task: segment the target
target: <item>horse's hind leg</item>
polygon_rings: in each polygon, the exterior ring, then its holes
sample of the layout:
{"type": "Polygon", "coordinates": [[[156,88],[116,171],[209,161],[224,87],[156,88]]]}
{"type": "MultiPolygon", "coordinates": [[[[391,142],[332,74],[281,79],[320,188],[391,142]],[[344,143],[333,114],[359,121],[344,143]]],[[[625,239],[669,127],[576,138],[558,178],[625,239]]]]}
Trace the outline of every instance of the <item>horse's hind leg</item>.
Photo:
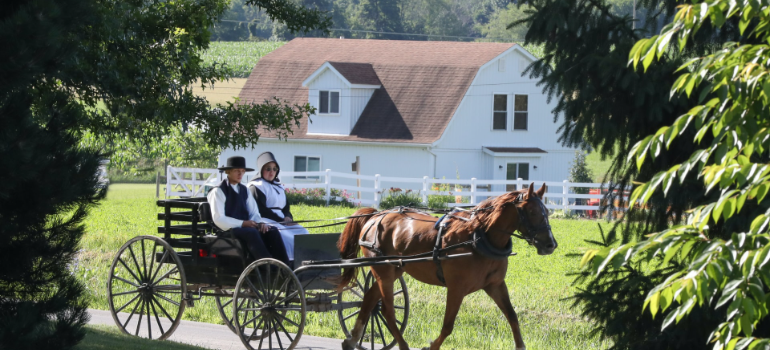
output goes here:
{"type": "Polygon", "coordinates": [[[497,285],[487,286],[484,290],[495,302],[507,318],[513,333],[516,346],[516,350],[526,350],[526,348],[521,334],[517,315],[511,303],[506,284],[503,282],[497,285]]]}
{"type": "Polygon", "coordinates": [[[394,295],[393,288],[395,279],[399,277],[394,268],[391,267],[386,270],[378,269],[374,272],[378,279],[383,303],[383,313],[386,321],[386,325],[388,329],[397,342],[400,350],[409,350],[408,345],[403,338],[396,321],[394,303],[394,295]],[[377,272],[381,272],[383,274],[378,274],[377,272]]]}
{"type": "Polygon", "coordinates": [[[342,350],[355,350],[357,344],[363,335],[365,323],[369,318],[372,311],[381,297],[381,292],[378,286],[379,282],[375,280],[371,288],[365,293],[360,311],[358,315],[353,329],[351,332],[351,337],[342,342],[342,350]]]}
{"type": "Polygon", "coordinates": [[[447,285],[447,298],[444,319],[441,332],[438,338],[431,343],[429,348],[423,348],[423,350],[438,350],[447,337],[452,334],[455,320],[465,295],[464,291],[460,291],[460,288],[452,288],[447,285]]]}

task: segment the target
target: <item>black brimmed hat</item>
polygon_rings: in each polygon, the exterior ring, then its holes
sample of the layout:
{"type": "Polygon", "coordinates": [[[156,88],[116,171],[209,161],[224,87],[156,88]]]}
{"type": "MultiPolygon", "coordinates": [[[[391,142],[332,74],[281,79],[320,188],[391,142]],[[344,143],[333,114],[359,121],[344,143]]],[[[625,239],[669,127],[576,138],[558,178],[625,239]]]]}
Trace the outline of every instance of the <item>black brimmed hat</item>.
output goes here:
{"type": "Polygon", "coordinates": [[[226,166],[218,168],[218,170],[226,170],[243,168],[247,171],[253,171],[254,169],[246,167],[246,162],[244,157],[238,156],[232,156],[234,157],[229,157],[226,162],[226,166]]]}

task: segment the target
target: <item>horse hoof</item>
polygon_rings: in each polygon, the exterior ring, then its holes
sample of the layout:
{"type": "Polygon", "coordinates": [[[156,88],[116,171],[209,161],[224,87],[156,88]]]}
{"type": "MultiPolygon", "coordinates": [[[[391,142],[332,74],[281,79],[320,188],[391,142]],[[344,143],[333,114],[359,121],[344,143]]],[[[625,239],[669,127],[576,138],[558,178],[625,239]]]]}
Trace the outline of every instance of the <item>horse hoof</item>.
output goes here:
{"type": "Polygon", "coordinates": [[[355,346],[351,346],[347,343],[349,343],[349,339],[347,339],[342,342],[342,350],[355,350],[355,346]]]}

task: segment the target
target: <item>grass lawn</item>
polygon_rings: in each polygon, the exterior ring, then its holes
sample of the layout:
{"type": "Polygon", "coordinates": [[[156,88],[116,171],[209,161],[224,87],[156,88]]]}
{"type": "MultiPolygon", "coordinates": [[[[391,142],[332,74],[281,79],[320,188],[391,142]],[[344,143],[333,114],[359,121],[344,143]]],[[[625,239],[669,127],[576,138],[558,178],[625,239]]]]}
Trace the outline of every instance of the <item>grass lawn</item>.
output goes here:
{"type": "Polygon", "coordinates": [[[78,350],[136,350],[153,349],[176,350],[200,350],[205,349],[200,347],[167,341],[149,340],[128,335],[122,333],[114,327],[88,325],[86,328],[86,337],[73,349],[78,350]]]}
{"type": "MultiPolygon", "coordinates": [[[[597,223],[593,221],[552,219],[551,224],[560,247],[551,256],[538,256],[535,250],[522,241],[514,240],[514,251],[519,254],[511,258],[506,280],[510,290],[511,299],[518,313],[524,339],[530,349],[605,349],[610,343],[587,336],[593,325],[580,316],[578,310],[571,310],[569,298],[576,290],[571,285],[572,278],[566,275],[577,268],[579,260],[567,254],[581,254],[588,248],[582,239],[598,237],[597,223]]],[[[73,271],[87,285],[92,308],[107,310],[106,283],[109,267],[115,253],[126,241],[137,235],[156,235],[158,209],[155,204],[154,185],[118,184],[111,186],[107,199],[92,211],[86,223],[87,233],[82,242],[82,250],[73,271]]],[[[500,349],[513,347],[513,337],[504,316],[483,292],[477,292],[466,298],[457,319],[453,333],[444,344],[446,349],[500,349]]],[[[407,283],[411,301],[409,325],[405,337],[412,347],[424,347],[439,334],[444,312],[445,289],[421,284],[407,277],[407,283]]],[[[344,338],[335,312],[309,313],[304,334],[328,337],[344,338]]],[[[185,310],[184,318],[189,320],[222,324],[215,307],[214,298],[205,298],[185,310]]],[[[355,209],[297,206],[292,208],[297,220],[331,218],[352,214],[355,209]]],[[[329,227],[324,232],[339,232],[339,227],[329,227]]]]}

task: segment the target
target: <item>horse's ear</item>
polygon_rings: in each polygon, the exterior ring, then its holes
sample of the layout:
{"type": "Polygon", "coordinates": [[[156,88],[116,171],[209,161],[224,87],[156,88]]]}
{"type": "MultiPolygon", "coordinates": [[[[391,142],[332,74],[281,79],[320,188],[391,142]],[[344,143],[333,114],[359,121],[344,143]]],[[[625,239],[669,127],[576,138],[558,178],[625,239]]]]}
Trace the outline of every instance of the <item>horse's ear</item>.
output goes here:
{"type": "Polygon", "coordinates": [[[538,190],[536,193],[538,197],[542,200],[544,195],[547,190],[547,188],[546,183],[543,183],[543,184],[538,190]]]}
{"type": "Polygon", "coordinates": [[[529,186],[527,192],[527,198],[531,198],[533,197],[533,193],[534,183],[533,181],[529,186]]]}

